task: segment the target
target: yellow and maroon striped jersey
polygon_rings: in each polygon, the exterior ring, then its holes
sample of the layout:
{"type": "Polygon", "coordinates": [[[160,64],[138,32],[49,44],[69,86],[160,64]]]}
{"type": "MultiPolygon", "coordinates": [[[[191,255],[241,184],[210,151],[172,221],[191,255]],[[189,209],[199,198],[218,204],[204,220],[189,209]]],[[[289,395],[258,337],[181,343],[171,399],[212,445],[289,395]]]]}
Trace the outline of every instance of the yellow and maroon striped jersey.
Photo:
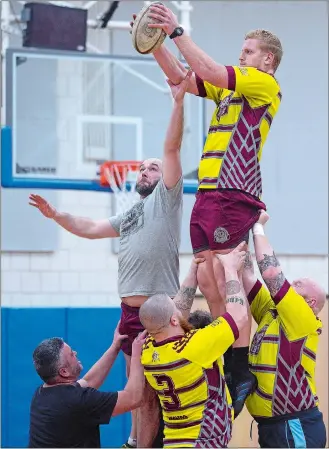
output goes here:
{"type": "Polygon", "coordinates": [[[144,367],[144,372],[147,380],[160,399],[165,427],[164,447],[226,447],[231,438],[232,419],[233,413],[231,405],[231,398],[225,382],[221,357],[228,348],[238,337],[238,329],[235,322],[228,312],[203,329],[193,330],[187,334],[171,338],[161,342],[156,342],[153,338],[149,338],[144,345],[141,361],[144,367]]]}
{"type": "Polygon", "coordinates": [[[238,189],[249,193],[257,197],[261,197],[262,191],[262,182],[259,161],[260,163],[263,147],[274,117],[278,110],[281,100],[280,86],[273,76],[255,68],[251,67],[226,66],[228,77],[228,89],[218,88],[204,81],[196,75],[199,96],[211,99],[217,104],[212,117],[199,167],[199,189],[208,188],[206,189],[227,188],[238,189]]]}
{"type": "Polygon", "coordinates": [[[253,316],[258,325],[250,348],[249,359],[250,368],[257,378],[258,386],[255,392],[249,396],[246,403],[249,413],[255,417],[270,417],[288,414],[312,408],[318,405],[315,384],[315,373],[316,355],[322,324],[302,296],[297,293],[286,280],[277,295],[272,299],[268,290],[258,280],[250,292],[248,298],[253,316]]]}

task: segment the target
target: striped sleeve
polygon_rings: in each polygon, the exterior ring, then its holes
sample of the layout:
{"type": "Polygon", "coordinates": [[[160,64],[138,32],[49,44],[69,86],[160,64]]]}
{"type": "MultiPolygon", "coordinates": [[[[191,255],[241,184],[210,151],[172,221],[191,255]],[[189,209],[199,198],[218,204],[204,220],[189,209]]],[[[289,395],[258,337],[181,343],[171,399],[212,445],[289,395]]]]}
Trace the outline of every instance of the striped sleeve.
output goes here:
{"type": "Polygon", "coordinates": [[[200,329],[194,334],[189,343],[185,348],[182,354],[185,358],[199,364],[205,368],[210,367],[214,362],[220,358],[239,336],[239,330],[233,318],[229,313],[225,313],[224,315],[216,319],[209,325],[202,329],[200,329]]]}
{"type": "Polygon", "coordinates": [[[203,80],[196,74],[195,73],[196,82],[198,90],[198,96],[212,100],[217,104],[219,103],[221,93],[223,89],[222,89],[211,84],[203,80]]]}
{"type": "Polygon", "coordinates": [[[267,288],[258,280],[257,280],[253,287],[248,295],[248,300],[253,317],[258,325],[262,319],[271,308],[275,308],[275,305],[267,288]]]}
{"type": "Polygon", "coordinates": [[[274,97],[280,94],[280,86],[272,75],[269,74],[252,67],[248,67],[226,66],[228,77],[228,90],[235,91],[248,98],[260,100],[259,101],[263,104],[271,103],[274,97]]]}

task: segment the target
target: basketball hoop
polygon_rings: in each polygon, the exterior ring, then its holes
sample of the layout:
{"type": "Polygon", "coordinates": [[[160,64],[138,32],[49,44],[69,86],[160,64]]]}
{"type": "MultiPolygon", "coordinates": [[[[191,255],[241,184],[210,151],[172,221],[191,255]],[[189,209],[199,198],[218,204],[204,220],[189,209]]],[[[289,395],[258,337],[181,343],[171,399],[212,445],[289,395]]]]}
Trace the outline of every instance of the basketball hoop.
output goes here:
{"type": "Polygon", "coordinates": [[[115,208],[117,214],[125,212],[129,209],[139,200],[139,196],[136,190],[137,178],[141,162],[135,161],[106,161],[100,168],[100,184],[103,186],[110,186],[115,198],[116,203],[115,208]]]}

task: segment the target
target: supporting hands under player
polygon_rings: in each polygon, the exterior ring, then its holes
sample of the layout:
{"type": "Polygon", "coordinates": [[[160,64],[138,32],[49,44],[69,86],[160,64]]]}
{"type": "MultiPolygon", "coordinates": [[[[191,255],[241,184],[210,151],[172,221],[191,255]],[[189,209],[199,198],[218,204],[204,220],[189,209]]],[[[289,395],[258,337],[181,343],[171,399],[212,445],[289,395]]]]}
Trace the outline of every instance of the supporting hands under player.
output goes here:
{"type": "Polygon", "coordinates": [[[197,273],[199,265],[206,260],[203,258],[194,258],[191,263],[189,271],[180,288],[180,289],[174,299],[175,305],[181,312],[184,318],[188,319],[192,305],[194,300],[197,287],[197,273]]]}
{"type": "Polygon", "coordinates": [[[101,387],[109,373],[117,357],[120,350],[122,341],[128,336],[119,334],[119,321],[114,332],[112,344],[108,349],[103,355],[79,381],[80,385],[84,387],[91,387],[97,389],[101,387]]]}
{"type": "Polygon", "coordinates": [[[264,227],[269,219],[269,215],[263,210],[260,215],[259,219],[253,227],[253,237],[257,263],[261,274],[273,298],[281,288],[285,280],[285,277],[281,269],[280,264],[276,257],[273,249],[264,233],[264,227]]]}
{"type": "Polygon", "coordinates": [[[247,246],[245,242],[241,242],[234,250],[229,253],[224,255],[220,254],[216,254],[216,256],[220,261],[224,269],[226,286],[226,310],[232,315],[239,329],[239,331],[246,325],[248,317],[247,312],[247,302],[243,288],[240,282],[239,275],[243,267],[246,256],[246,252],[247,246]]]}
{"type": "Polygon", "coordinates": [[[112,346],[118,350],[119,351],[121,347],[122,342],[127,338],[128,338],[128,336],[123,334],[120,334],[119,329],[120,325],[120,321],[119,321],[116,327],[114,332],[112,346]]]}

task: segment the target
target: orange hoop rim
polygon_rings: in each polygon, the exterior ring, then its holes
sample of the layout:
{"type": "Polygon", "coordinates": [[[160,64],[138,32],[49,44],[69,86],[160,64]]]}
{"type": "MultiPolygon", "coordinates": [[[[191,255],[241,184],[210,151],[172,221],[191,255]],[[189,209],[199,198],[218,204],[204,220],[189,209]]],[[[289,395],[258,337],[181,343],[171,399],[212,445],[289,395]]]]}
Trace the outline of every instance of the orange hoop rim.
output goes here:
{"type": "Polygon", "coordinates": [[[123,161],[107,161],[102,164],[100,168],[100,184],[103,186],[111,186],[111,185],[105,173],[106,170],[110,170],[114,176],[116,183],[119,181],[115,179],[115,174],[114,168],[120,177],[120,180],[122,184],[126,181],[126,177],[129,171],[134,172],[138,171],[142,162],[134,160],[125,160],[123,161]]]}

